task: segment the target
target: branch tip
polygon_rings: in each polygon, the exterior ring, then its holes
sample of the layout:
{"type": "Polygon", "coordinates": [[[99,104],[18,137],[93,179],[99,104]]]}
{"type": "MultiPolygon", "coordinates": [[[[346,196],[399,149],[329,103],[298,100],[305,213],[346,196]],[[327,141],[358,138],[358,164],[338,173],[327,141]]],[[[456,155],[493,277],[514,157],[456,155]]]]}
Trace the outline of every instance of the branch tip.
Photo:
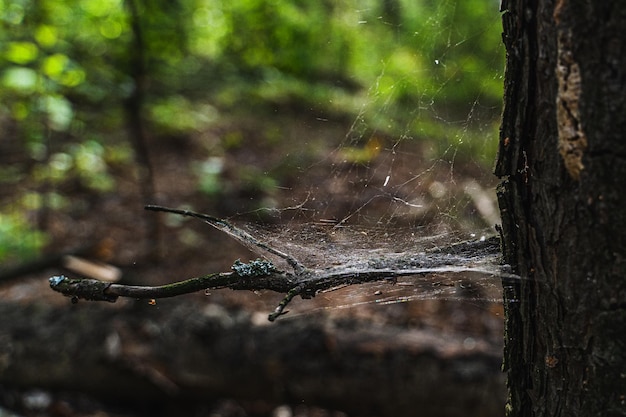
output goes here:
{"type": "Polygon", "coordinates": [[[229,235],[247,248],[256,247],[281,258],[287,262],[293,269],[297,276],[306,272],[306,267],[295,258],[290,255],[268,245],[248,233],[225,220],[208,215],[191,211],[171,208],[155,205],[145,205],[144,210],[166,212],[197,218],[202,220],[219,230],[229,235]]]}

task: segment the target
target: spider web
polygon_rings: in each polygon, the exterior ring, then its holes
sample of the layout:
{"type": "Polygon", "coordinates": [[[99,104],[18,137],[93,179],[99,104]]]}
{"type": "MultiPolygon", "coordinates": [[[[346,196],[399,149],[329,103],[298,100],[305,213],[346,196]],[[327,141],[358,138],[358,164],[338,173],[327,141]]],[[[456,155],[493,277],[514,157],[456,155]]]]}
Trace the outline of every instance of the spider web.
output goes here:
{"type": "MultiPolygon", "coordinates": [[[[417,67],[415,73],[389,82],[389,61],[381,60],[378,78],[360,98],[359,110],[348,130],[326,141],[321,148],[295,137],[291,145],[286,145],[278,163],[293,167],[298,174],[292,183],[277,188],[273,199],[267,199],[260,209],[241,211],[229,219],[263,241],[297,258],[308,267],[320,269],[378,259],[410,259],[411,254],[421,254],[464,241],[484,239],[495,234],[494,226],[499,220],[494,188],[496,181],[488,166],[494,158],[500,107],[484,97],[488,88],[479,86],[472,99],[463,105],[448,99],[454,85],[463,74],[462,66],[455,62],[457,52],[469,38],[480,36],[488,29],[478,28],[461,38],[452,24],[445,24],[443,14],[429,17],[432,27],[442,26],[421,42],[435,42],[435,38],[444,38],[446,46],[443,50],[424,53],[425,64],[436,79],[435,87],[424,86],[417,101],[407,104],[408,111],[399,116],[397,101],[391,100],[396,91],[406,89],[407,80],[425,69],[417,67]]],[[[327,306],[319,303],[318,309],[338,309],[366,304],[387,305],[425,299],[457,299],[478,303],[502,301],[501,269],[495,257],[480,261],[481,272],[438,273],[425,277],[407,278],[395,283],[365,284],[337,290],[339,299],[334,296],[327,306]]],[[[333,123],[328,118],[311,110],[310,136],[326,134],[325,125],[333,123]]],[[[366,10],[357,10],[354,17],[361,24],[369,24],[366,10]]],[[[500,16],[494,4],[492,26],[500,27],[500,16]]],[[[502,69],[492,73],[492,79],[501,80],[502,69]]],[[[377,24],[392,24],[381,20],[377,24]]]]}

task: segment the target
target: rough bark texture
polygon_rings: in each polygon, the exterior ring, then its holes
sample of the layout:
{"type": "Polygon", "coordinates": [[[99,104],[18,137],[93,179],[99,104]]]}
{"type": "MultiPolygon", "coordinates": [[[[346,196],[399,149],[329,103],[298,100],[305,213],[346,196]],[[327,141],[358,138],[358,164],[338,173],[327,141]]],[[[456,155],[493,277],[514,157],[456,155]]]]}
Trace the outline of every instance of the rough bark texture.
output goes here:
{"type": "Polygon", "coordinates": [[[229,310],[217,304],[167,300],[155,306],[130,302],[123,305],[87,304],[54,306],[41,303],[0,303],[0,388],[16,388],[88,393],[102,400],[156,409],[175,404],[189,408],[193,403],[208,404],[222,398],[254,402],[259,413],[266,415],[279,404],[309,404],[340,410],[354,416],[426,415],[431,416],[501,416],[504,394],[504,378],[500,372],[501,346],[497,342],[474,339],[468,345],[466,336],[418,329],[408,330],[385,324],[376,325],[369,322],[331,320],[322,316],[286,319],[270,324],[265,320],[256,324],[249,314],[240,310],[229,310]]]}
{"type": "Polygon", "coordinates": [[[509,304],[506,334],[505,359],[510,395],[507,410],[511,416],[619,416],[626,415],[626,257],[626,156],[626,54],[623,31],[626,26],[626,5],[622,2],[566,0],[510,0],[502,3],[507,62],[505,86],[505,106],[496,174],[504,179],[499,191],[506,259],[517,273],[526,278],[517,288],[520,304],[509,304]]]}

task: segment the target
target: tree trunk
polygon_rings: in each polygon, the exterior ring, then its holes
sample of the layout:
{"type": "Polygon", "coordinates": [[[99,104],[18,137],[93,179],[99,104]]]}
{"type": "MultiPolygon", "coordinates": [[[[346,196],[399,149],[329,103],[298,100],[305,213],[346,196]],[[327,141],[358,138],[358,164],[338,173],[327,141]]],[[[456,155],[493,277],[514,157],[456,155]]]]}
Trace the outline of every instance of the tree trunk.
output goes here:
{"type": "Polygon", "coordinates": [[[624,45],[626,22],[626,4],[619,2],[560,0],[512,0],[502,2],[504,34],[507,56],[504,109],[496,174],[503,180],[499,190],[505,259],[523,279],[506,297],[517,302],[508,302],[505,348],[505,368],[508,373],[509,401],[506,412],[511,416],[626,416],[626,214],[626,140],[626,51],[624,45]]]}

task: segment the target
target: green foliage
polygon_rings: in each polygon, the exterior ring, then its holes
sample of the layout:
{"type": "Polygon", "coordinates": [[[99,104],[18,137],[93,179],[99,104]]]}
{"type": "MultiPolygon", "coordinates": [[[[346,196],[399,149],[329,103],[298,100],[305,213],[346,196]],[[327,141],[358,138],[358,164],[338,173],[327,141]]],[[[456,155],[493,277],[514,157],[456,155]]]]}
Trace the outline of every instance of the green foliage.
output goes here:
{"type": "Polygon", "coordinates": [[[183,134],[208,128],[217,120],[218,112],[214,107],[207,103],[194,103],[180,95],[174,95],[160,99],[156,99],[149,105],[149,118],[156,128],[163,132],[183,134]]]}
{"type": "Polygon", "coordinates": [[[205,194],[211,196],[217,195],[223,191],[224,186],[221,178],[224,162],[222,157],[209,157],[207,160],[194,164],[193,168],[195,173],[199,179],[199,190],[205,194]]]}
{"type": "Polygon", "coordinates": [[[236,92],[241,100],[230,102],[231,95],[223,92],[227,104],[238,104],[256,97],[277,101],[288,98],[308,101],[315,107],[336,109],[334,102],[337,98],[342,111],[359,112],[365,110],[364,117],[381,129],[395,131],[399,129],[431,135],[435,129],[427,126],[441,119],[440,114],[447,111],[452,117],[466,117],[473,103],[479,99],[482,106],[498,108],[501,98],[503,51],[499,48],[500,22],[496,6],[484,1],[445,1],[441,2],[398,0],[391,11],[385,11],[379,1],[299,2],[268,2],[260,0],[207,2],[194,11],[192,52],[216,61],[232,82],[227,88],[237,88],[237,80],[247,84],[245,90],[236,92]]]}
{"type": "Polygon", "coordinates": [[[44,246],[47,241],[46,235],[44,233],[34,230],[22,213],[14,211],[9,213],[0,213],[0,263],[4,263],[32,257],[44,246]]]}

